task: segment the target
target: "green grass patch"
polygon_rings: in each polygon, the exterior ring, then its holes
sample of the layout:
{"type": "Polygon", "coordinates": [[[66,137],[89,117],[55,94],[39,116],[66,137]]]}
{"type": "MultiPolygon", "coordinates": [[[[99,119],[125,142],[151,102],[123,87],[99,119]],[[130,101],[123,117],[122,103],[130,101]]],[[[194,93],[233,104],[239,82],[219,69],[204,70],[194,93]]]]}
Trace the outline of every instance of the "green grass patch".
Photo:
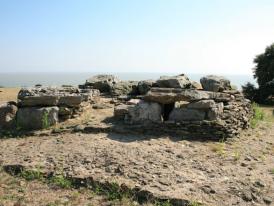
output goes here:
{"type": "Polygon", "coordinates": [[[42,180],[43,179],[43,175],[40,170],[24,170],[20,175],[20,176],[28,181],[38,180],[42,180]]]}
{"type": "Polygon", "coordinates": [[[107,197],[108,200],[112,201],[117,200],[121,200],[124,198],[130,199],[134,196],[133,195],[130,190],[124,190],[120,187],[118,183],[117,183],[114,182],[107,185],[101,185],[97,184],[93,186],[92,190],[93,190],[95,194],[99,195],[103,195],[107,197]]]}
{"type": "Polygon", "coordinates": [[[46,110],[43,114],[42,119],[42,127],[45,129],[49,128],[50,125],[49,124],[48,118],[49,114],[46,110]]]}
{"type": "Polygon", "coordinates": [[[159,202],[161,201],[156,201],[154,204],[154,206],[172,206],[172,205],[169,200],[165,200],[167,201],[163,201],[159,202]]]}
{"type": "Polygon", "coordinates": [[[187,205],[190,206],[201,206],[204,205],[196,201],[192,201],[187,205]]]}
{"type": "Polygon", "coordinates": [[[67,189],[72,188],[72,181],[71,181],[67,178],[61,175],[57,175],[59,176],[54,176],[49,179],[49,183],[61,188],[67,189]]]}
{"type": "Polygon", "coordinates": [[[250,123],[251,127],[251,128],[255,129],[259,122],[259,121],[263,121],[265,119],[265,115],[264,111],[260,108],[258,104],[254,103],[253,102],[252,107],[254,113],[253,118],[252,118],[250,123]]]}

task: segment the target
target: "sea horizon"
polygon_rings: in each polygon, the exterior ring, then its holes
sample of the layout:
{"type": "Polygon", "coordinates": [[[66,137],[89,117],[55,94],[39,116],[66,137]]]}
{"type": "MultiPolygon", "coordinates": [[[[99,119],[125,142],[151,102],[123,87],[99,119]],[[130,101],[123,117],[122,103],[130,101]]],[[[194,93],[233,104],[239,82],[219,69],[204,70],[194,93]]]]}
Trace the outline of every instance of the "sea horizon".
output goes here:
{"type": "MultiPolygon", "coordinates": [[[[69,85],[76,86],[80,84],[84,84],[87,79],[95,75],[102,74],[109,74],[117,76],[120,79],[126,81],[130,80],[137,81],[151,79],[157,80],[161,76],[168,76],[177,75],[183,73],[167,72],[61,72],[57,71],[55,72],[0,72],[0,87],[29,87],[33,86],[37,84],[41,84],[45,86],[54,86],[69,85]]],[[[248,82],[256,84],[256,82],[252,74],[223,74],[219,73],[214,75],[224,76],[231,81],[231,84],[237,86],[238,89],[241,89],[241,86],[248,82]]],[[[200,78],[207,75],[212,75],[209,73],[188,73],[184,72],[191,80],[199,82],[200,78]]]]}

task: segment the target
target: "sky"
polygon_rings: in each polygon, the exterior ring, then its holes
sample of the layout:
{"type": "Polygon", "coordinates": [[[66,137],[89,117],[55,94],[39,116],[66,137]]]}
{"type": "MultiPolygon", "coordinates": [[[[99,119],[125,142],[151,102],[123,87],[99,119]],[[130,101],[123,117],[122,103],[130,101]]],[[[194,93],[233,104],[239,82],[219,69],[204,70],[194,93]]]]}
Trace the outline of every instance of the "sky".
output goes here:
{"type": "Polygon", "coordinates": [[[266,47],[274,42],[274,0],[268,0],[119,0],[0,0],[0,72],[151,72],[179,73],[234,74],[252,74],[253,60],[256,55],[262,53],[266,47]]]}

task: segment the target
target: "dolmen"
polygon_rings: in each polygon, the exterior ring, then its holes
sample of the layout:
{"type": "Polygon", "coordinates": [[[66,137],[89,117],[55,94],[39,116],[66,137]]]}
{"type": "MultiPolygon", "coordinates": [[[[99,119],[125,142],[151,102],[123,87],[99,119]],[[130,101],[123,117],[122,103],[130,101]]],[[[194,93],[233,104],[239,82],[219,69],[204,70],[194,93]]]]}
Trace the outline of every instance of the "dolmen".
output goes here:
{"type": "Polygon", "coordinates": [[[200,85],[194,84],[184,74],[172,77],[163,77],[156,81],[158,87],[152,87],[143,98],[135,101],[135,103],[130,103],[117,105],[114,110],[114,114],[117,119],[123,120],[125,124],[134,125],[142,125],[143,130],[179,133],[180,134],[190,134],[200,138],[217,138],[217,139],[235,136],[239,134],[241,130],[249,127],[249,121],[252,116],[252,110],[250,101],[244,98],[243,94],[239,91],[231,89],[230,81],[223,77],[215,76],[208,76],[201,78],[200,85]]]}
{"type": "Polygon", "coordinates": [[[64,121],[73,118],[77,117],[83,112],[84,108],[88,106],[96,97],[100,95],[100,91],[93,89],[81,89],[74,87],[70,86],[58,87],[44,87],[39,85],[31,88],[24,88],[19,91],[18,95],[18,99],[17,103],[7,103],[0,106],[0,111],[1,119],[0,117],[1,124],[0,129],[10,129],[14,127],[18,129],[29,130],[35,130],[44,129],[54,125],[58,122],[64,121]]]}

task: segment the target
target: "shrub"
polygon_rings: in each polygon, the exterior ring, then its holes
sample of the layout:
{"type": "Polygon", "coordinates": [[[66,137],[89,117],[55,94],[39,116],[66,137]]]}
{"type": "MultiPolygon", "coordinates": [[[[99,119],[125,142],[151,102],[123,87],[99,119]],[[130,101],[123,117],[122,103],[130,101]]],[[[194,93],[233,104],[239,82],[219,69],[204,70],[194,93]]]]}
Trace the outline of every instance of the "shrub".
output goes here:
{"type": "Polygon", "coordinates": [[[244,85],[243,89],[247,95],[247,97],[250,97],[251,99],[256,101],[260,103],[273,103],[272,99],[274,94],[274,43],[266,48],[264,53],[257,55],[255,59],[254,60],[255,65],[254,72],[254,77],[257,81],[259,88],[255,90],[255,87],[250,84],[244,85]]]}
{"type": "Polygon", "coordinates": [[[264,112],[263,111],[258,105],[259,104],[253,103],[252,106],[254,114],[252,119],[251,120],[250,125],[251,123],[251,128],[255,128],[257,126],[258,122],[264,120],[265,116],[264,112]]]}
{"type": "Polygon", "coordinates": [[[255,85],[249,82],[246,83],[246,84],[242,86],[242,91],[245,97],[253,102],[256,101],[257,103],[258,99],[258,90],[255,86],[255,85]]]}

